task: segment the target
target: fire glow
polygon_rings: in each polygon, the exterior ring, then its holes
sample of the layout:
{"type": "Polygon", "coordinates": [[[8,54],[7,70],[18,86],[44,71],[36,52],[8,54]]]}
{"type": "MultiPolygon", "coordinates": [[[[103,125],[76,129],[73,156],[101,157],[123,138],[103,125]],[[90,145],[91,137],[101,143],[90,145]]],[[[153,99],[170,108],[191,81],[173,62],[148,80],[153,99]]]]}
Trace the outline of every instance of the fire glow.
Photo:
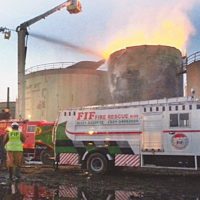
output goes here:
{"type": "Polygon", "coordinates": [[[183,26],[181,26],[172,21],[166,20],[161,25],[154,33],[148,33],[141,30],[141,31],[134,32],[133,34],[126,37],[119,38],[115,38],[115,40],[111,41],[108,47],[103,53],[103,57],[107,59],[111,53],[112,53],[117,50],[119,50],[125,48],[129,46],[146,45],[163,45],[175,47],[184,53],[186,47],[187,41],[187,35],[186,31],[183,26]]]}
{"type": "Polygon", "coordinates": [[[103,57],[106,59],[114,52],[118,50],[123,49],[130,46],[145,45],[162,45],[174,47],[180,50],[185,55],[188,42],[190,38],[195,32],[194,28],[189,19],[187,15],[187,11],[191,9],[186,1],[179,1],[179,4],[173,4],[177,6],[175,8],[169,7],[157,10],[157,12],[154,8],[147,14],[143,14],[148,12],[136,13],[134,17],[132,16],[135,19],[131,19],[131,24],[129,18],[127,21],[129,22],[127,26],[122,24],[121,28],[116,29],[114,36],[111,36],[107,43],[106,47],[103,51],[103,57]],[[139,19],[140,23],[136,23],[139,19]]]}

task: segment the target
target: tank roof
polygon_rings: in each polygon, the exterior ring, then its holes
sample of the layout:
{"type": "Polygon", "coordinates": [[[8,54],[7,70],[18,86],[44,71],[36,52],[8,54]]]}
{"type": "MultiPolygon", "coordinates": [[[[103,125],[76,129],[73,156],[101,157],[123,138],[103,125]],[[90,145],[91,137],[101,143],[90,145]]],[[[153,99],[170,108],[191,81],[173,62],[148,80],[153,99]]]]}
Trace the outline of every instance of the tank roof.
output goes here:
{"type": "Polygon", "coordinates": [[[96,62],[92,61],[82,61],[72,65],[66,68],[70,70],[72,69],[75,70],[73,69],[77,70],[75,69],[81,69],[85,70],[85,69],[89,70],[87,69],[92,70],[97,70],[103,63],[104,65],[105,60],[101,60],[96,62]]]}

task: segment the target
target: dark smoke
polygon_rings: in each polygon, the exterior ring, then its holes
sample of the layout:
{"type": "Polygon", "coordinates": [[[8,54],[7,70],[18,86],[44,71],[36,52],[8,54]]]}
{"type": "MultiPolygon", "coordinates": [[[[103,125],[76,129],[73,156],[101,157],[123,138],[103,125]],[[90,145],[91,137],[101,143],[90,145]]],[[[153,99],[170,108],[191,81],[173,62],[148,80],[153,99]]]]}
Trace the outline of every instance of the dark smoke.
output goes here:
{"type": "Polygon", "coordinates": [[[29,36],[31,36],[38,39],[48,42],[58,45],[68,48],[70,48],[83,54],[88,54],[100,57],[102,58],[102,55],[99,55],[101,54],[91,49],[86,48],[78,46],[79,45],[75,45],[71,43],[58,39],[47,36],[34,33],[29,33],[29,36]]]}

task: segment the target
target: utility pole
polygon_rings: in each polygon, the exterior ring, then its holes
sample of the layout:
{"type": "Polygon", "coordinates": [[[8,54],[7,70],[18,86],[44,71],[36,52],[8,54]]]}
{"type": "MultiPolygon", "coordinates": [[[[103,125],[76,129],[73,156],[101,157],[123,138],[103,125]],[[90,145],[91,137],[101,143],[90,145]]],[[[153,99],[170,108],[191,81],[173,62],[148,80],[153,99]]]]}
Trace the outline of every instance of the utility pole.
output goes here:
{"type": "Polygon", "coordinates": [[[27,29],[25,28],[18,30],[18,102],[17,108],[18,106],[18,117],[20,118],[24,118],[25,116],[25,66],[26,54],[26,50],[27,48],[25,44],[26,44],[27,34],[27,29]]]}
{"type": "Polygon", "coordinates": [[[46,12],[40,15],[21,24],[16,28],[16,30],[18,34],[18,117],[25,119],[25,87],[26,89],[25,80],[25,66],[27,46],[27,41],[28,33],[27,28],[33,24],[39,21],[56,12],[62,10],[60,9],[66,8],[69,12],[71,14],[75,14],[80,12],[81,10],[81,5],[79,0],[69,0],[65,2],[46,12]]]}
{"type": "Polygon", "coordinates": [[[7,91],[7,109],[10,109],[10,88],[8,86],[7,91]]]}

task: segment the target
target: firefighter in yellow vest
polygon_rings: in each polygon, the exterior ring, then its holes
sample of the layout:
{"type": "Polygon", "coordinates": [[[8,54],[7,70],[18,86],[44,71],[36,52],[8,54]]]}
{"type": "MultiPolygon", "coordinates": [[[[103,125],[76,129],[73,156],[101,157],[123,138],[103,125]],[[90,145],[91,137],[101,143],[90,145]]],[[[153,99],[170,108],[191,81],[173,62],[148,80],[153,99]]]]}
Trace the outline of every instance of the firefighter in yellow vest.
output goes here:
{"type": "Polygon", "coordinates": [[[23,160],[23,143],[25,140],[24,136],[23,135],[19,130],[19,124],[15,122],[11,124],[11,126],[12,130],[8,132],[7,133],[4,138],[4,142],[5,148],[7,152],[7,159],[6,161],[9,173],[9,179],[11,180],[13,179],[13,175],[15,175],[16,178],[20,178],[20,168],[22,164],[23,160]]]}

